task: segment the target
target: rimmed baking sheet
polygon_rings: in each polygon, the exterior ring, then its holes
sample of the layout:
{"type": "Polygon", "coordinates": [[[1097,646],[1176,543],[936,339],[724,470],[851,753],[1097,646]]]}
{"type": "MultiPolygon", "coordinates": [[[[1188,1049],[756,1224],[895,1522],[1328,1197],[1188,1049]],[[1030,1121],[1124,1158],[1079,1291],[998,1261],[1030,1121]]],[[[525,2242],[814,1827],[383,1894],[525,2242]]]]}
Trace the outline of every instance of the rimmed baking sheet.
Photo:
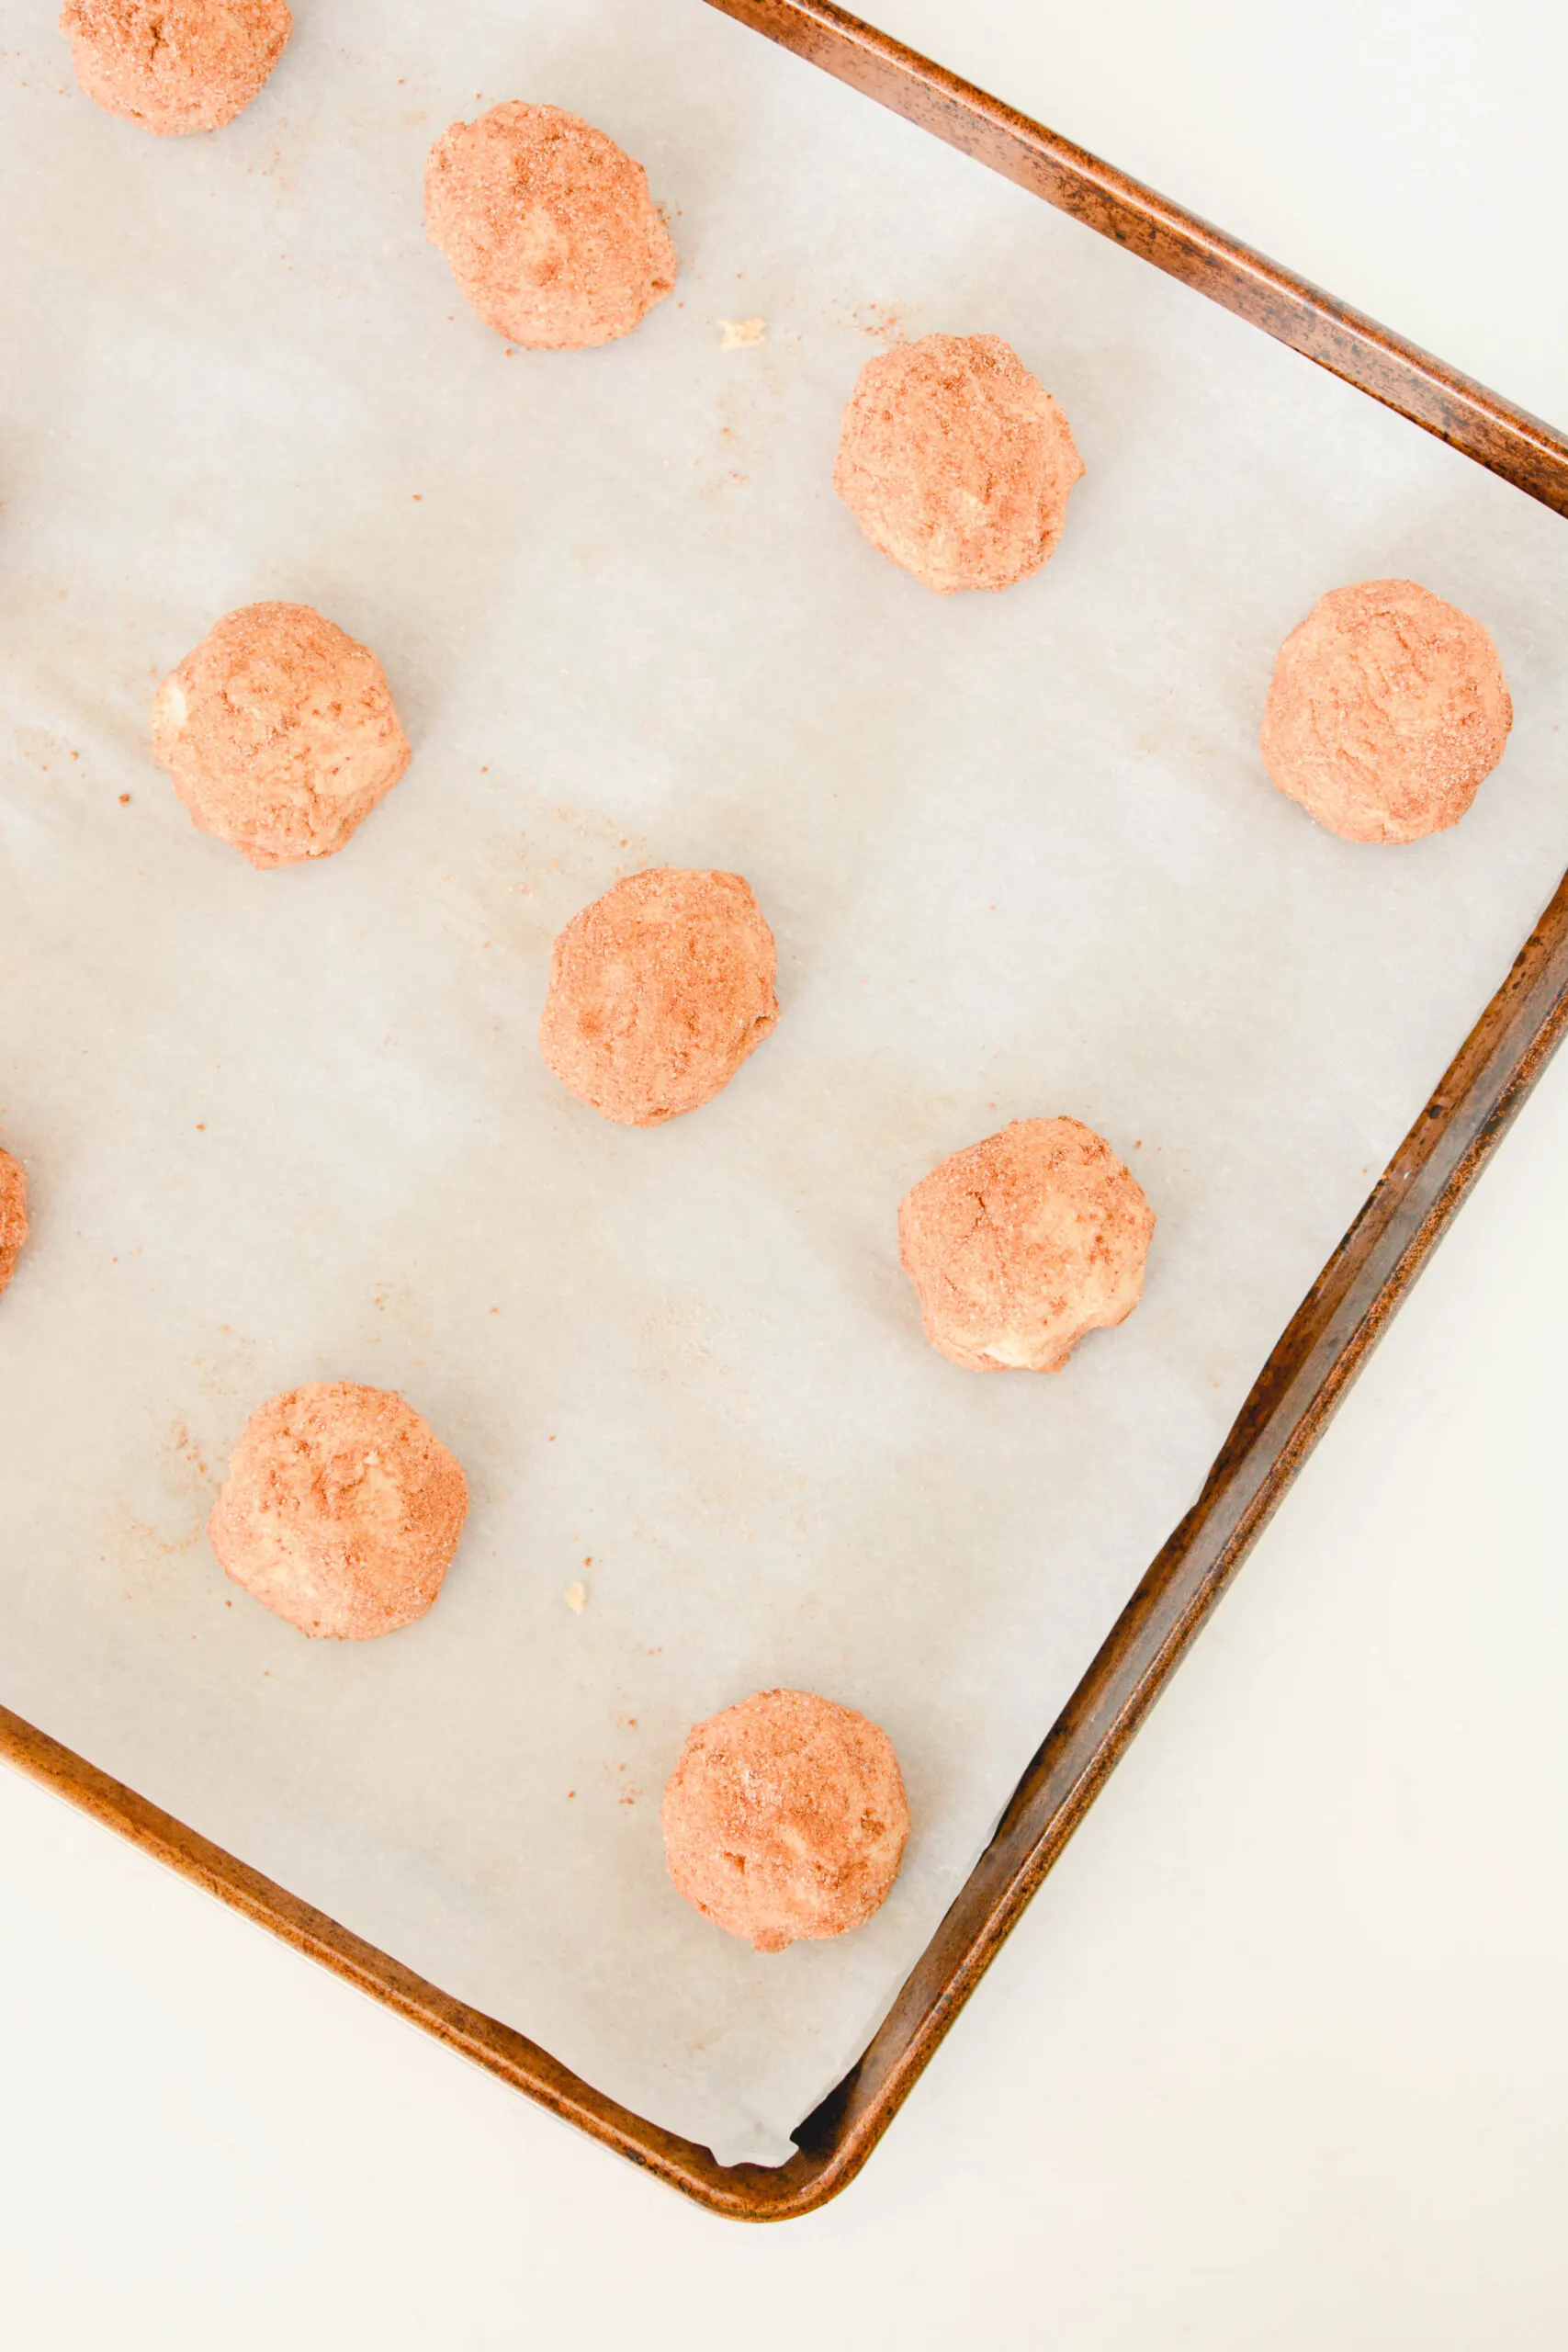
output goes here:
{"type": "Polygon", "coordinates": [[[37,1238],[0,1317],[0,1699],[362,1935],[725,2162],[786,2158],[789,2131],[853,2060],[965,1875],[1024,1763],[1201,1478],[1259,1365],[1568,863],[1568,806],[1557,779],[1568,568],[1556,518],[1292,356],[691,1],[471,5],[444,14],[314,7],[264,99],[219,139],[158,144],[88,108],[61,70],[50,10],[30,7],[0,77],[0,181],[21,232],[6,254],[6,506],[0,516],[0,1136],[29,1166],[37,1238]],[[199,1530],[244,1413],[273,1387],[321,1375],[401,1386],[464,1459],[476,1507],[447,1593],[424,1624],[371,1648],[310,1647],[224,1586],[199,1530]],[[1359,851],[1318,832],[1262,779],[1255,728],[1277,642],[1326,585],[1392,571],[1423,579],[1495,632],[1518,710],[1507,758],[1458,832],[1404,852],[1359,851]],[[771,1681],[816,1686],[876,1714],[902,1754],[919,1828],[894,1901],[854,1939],[761,1960],[685,1912],[661,1875],[657,1792],[689,1721],[771,1681]],[[1063,1108],[1092,1122],[1134,1162],[1161,1218],[1145,1306],[1055,1380],[969,1378],[927,1351],[893,1250],[896,1201],[935,1158],[1013,1116],[1063,1108]],[[381,653],[417,748],[411,774],[342,859],[263,877],[193,831],[144,750],[150,686],[226,606],[268,594],[316,602],[381,653]],[[940,329],[1005,333],[1066,406],[1089,467],[1053,566],[1007,596],[936,601],[872,554],[828,488],[841,401],[881,336],[940,329]],[[532,1046],[550,935],[615,874],[652,861],[739,866],[780,936],[781,1028],[717,1103],[654,1136],[612,1131],[558,1092],[532,1046]],[[577,107],[640,155],[672,218],[682,283],[633,339],[595,355],[512,355],[463,310],[420,229],[423,154],[446,120],[515,94],[577,107]],[[726,349],[721,322],[760,318],[766,340],[726,349]]]}

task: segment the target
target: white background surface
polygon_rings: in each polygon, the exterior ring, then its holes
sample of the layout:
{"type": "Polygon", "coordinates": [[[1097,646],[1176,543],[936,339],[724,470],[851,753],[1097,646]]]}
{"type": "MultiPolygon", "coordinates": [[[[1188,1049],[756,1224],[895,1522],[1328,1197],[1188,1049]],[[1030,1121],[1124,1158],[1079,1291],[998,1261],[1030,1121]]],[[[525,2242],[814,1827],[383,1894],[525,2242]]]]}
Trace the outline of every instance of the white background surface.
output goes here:
{"type": "MultiPolygon", "coordinates": [[[[1562,2233],[1568,2055],[1558,2013],[1568,1937],[1562,1831],[1567,1757],[1555,1668],[1567,1614],[1553,1518],[1568,1256],[1553,1232],[1568,1116],[1568,1064],[1545,1084],[1279,1521],[862,2182],[819,2218],[747,2234],[685,2209],[10,1777],[0,1781],[0,2301],[14,2341],[33,2346],[642,2343],[792,2343],[1084,2346],[1557,2346],[1568,2326],[1562,2233]]],[[[1111,27],[1002,0],[882,0],[883,22],[1551,416],[1568,416],[1568,335],[1556,287],[1547,106],[1565,59],[1544,6],[1351,8],[1124,6],[1111,27]]]]}

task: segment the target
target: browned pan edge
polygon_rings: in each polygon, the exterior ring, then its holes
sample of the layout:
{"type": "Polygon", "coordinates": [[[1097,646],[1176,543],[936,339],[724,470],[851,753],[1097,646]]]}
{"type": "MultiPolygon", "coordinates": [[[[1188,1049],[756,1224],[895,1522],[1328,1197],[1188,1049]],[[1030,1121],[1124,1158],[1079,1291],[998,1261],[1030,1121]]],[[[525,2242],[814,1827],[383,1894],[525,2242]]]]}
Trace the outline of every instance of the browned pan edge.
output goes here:
{"type": "Polygon", "coordinates": [[[1568,446],[1554,429],[1146,187],[830,4],[830,0],[708,0],[710,5],[820,67],[1222,305],[1393,409],[1561,513],[1568,514],[1568,446]]]}
{"type": "MultiPolygon", "coordinates": [[[[590,2086],[519,2033],[460,2004],[1,1707],[0,1756],[192,1881],[600,2141],[718,2213],[755,2221],[793,2217],[827,2202],[859,2171],[1257,1536],[1550,1057],[1568,1022],[1568,879],[1271,1355],[1215,1463],[1201,1497],[1152,1566],[1021,1781],[991,1842],[859,2064],[796,2133],[801,2152],[784,2167],[719,2166],[707,2150],[659,2128],[590,2086]]],[[[1257,323],[1567,514],[1568,444],[1542,424],[1089,156],[821,0],[710,0],[714,5],[861,88],[1257,323]]]]}

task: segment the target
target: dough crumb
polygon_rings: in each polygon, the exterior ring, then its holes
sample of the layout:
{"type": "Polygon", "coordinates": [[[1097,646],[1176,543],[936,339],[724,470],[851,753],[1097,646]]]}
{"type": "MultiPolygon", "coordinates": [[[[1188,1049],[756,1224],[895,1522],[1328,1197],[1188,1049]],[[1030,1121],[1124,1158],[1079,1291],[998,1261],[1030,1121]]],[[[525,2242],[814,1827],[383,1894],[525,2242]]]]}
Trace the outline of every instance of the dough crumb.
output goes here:
{"type": "Polygon", "coordinates": [[[273,602],[248,605],[226,616],[161,684],[152,712],[152,748],[197,827],[236,846],[258,870],[335,854],[404,773],[411,754],[381,665],[371,652],[310,607],[273,602]]]}
{"type": "Polygon", "coordinates": [[[724,320],[718,322],[721,331],[721,350],[726,351],[756,346],[764,343],[766,338],[766,322],[761,317],[737,321],[724,320]]]}
{"type": "Polygon", "coordinates": [[[1060,540],[1070,491],[1085,471],[1064,413],[1001,337],[932,334],[874,356],[863,369],[844,414],[833,481],[874,546],[937,593],[1006,588],[1043,567],[1060,540]]]}
{"type": "Polygon", "coordinates": [[[830,1939],[862,1924],[880,1908],[897,1876],[910,1824],[897,1758],[885,1732],[859,1713],[808,1692],[775,1690],[758,1693],[694,1727],[664,1791],[662,1818],[667,1868],[678,1893],[715,1924],[765,1952],[780,1951],[795,1940],[830,1939]]]}
{"type": "Polygon", "coordinates": [[[29,1230],[27,1210],[27,1179],[22,1166],[7,1152],[0,1147],[0,1293],[4,1292],[11,1279],[29,1230]]]}
{"type": "Polygon", "coordinates": [[[623,880],[571,920],[555,942],[539,1041],[547,1065],[574,1094],[616,1124],[650,1127],[701,1106],[716,1094],[776,1024],[775,942],[747,883],[727,872],[652,868],[623,880]]]}
{"type": "Polygon", "coordinates": [[[586,1605],[587,1594],[585,1587],[580,1582],[575,1582],[567,1589],[564,1597],[568,1607],[575,1613],[581,1613],[586,1605]]]}
{"type": "Polygon", "coordinates": [[[585,348],[625,336],[673,288],[678,266],[669,233],[650,198],[645,170],[603,132],[560,107],[515,102],[502,103],[472,122],[453,123],[431,150],[425,175],[426,234],[444,254],[466,300],[483,321],[510,342],[532,348],[585,348]]]}
{"type": "Polygon", "coordinates": [[[103,108],[162,137],[213,130],[231,120],[259,94],[276,64],[291,34],[291,15],[285,0],[64,0],[59,28],[70,41],[75,74],[85,94],[103,108]]]}
{"type": "Polygon", "coordinates": [[[423,1617],[434,1601],[458,1543],[468,1498],[462,1469],[416,1411],[394,1393],[347,1383],[310,1384],[268,1399],[246,1422],[208,1527],[213,1551],[230,1577],[308,1635],[349,1640],[372,1639],[423,1617]]]}
{"type": "Polygon", "coordinates": [[[1495,644],[1481,623],[1414,582],[1381,579],[1329,591],[1283,643],[1271,683],[1261,737],[1262,758],[1273,783],[1330,831],[1357,842],[1407,842],[1455,825],[1468,810],[1481,784],[1501,758],[1512,721],[1512,706],[1495,644]]]}
{"type": "Polygon", "coordinates": [[[927,1338],[943,1355],[967,1369],[1058,1372],[1088,1331],[1122,1323],[1138,1303],[1155,1217],[1137,1182],[1100,1136],[1074,1118],[1021,1120],[943,1161],[908,1193],[898,1212],[899,1256],[919,1298],[927,1338]]]}

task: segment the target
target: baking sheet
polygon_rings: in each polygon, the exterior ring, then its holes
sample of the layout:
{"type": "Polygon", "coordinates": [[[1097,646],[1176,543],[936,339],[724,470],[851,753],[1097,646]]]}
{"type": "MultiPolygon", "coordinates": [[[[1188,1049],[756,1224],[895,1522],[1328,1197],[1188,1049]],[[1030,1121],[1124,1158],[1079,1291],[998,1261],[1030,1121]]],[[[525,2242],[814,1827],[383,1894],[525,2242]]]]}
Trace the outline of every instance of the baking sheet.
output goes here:
{"type": "Polygon", "coordinates": [[[0,1136],[28,1166],[35,1239],[0,1310],[0,1699],[184,1820],[720,2161],[784,2159],[791,2129],[854,2059],[982,1847],[1015,1779],[1204,1472],[1261,1362],[1568,864],[1562,764],[1568,547],[1559,520],[1240,323],[693,1],[299,2],[292,47],[263,98],[216,138],[156,143],[80,99],[46,6],[27,0],[0,58],[0,1136]],[[1337,843],[1266,785],[1255,733],[1277,643],[1328,585],[1408,573],[1479,615],[1497,639],[1517,710],[1506,759],[1458,832],[1398,852],[1337,843]],[[201,1531],[224,1460],[251,1407],[284,1385],[340,1376],[403,1389],[465,1463],[474,1507],[435,1612],[382,1644],[310,1645],[225,1583],[201,1531]],[[883,1722],[903,1759],[916,1826],[902,1879],[880,1917],[842,1942],[758,1957],[690,1913],[662,1875],[657,1799],[688,1724],[759,1686],[817,1688],[883,1722]],[[152,686],[225,608],[265,595],[311,601],[379,652],[416,750],[410,774],[339,859],[263,876],[193,830],[145,747],[152,686]],[[1015,1117],[1064,1111],[1090,1122],[1133,1163],[1160,1217],[1143,1306],[1054,1378],[967,1376],[928,1350],[895,1255],[897,1199],[940,1157],[1015,1117]],[[828,486],[841,402],[883,337],[936,330],[1004,333],[1066,408],[1088,467],[1054,563],[1005,596],[937,600],[872,553],[828,486]],[[781,1025],[721,1099],[651,1136],[609,1128],[555,1086],[533,1045],[554,931],[616,876],[652,861],[741,869],[779,936],[781,1025]],[[679,288],[627,342],[590,355],[513,355],[468,313],[421,231],[423,156],[450,119],[516,95],[581,110],[646,161],[682,261],[679,288]],[[720,322],[757,317],[766,341],[727,350],[720,322]]]}

